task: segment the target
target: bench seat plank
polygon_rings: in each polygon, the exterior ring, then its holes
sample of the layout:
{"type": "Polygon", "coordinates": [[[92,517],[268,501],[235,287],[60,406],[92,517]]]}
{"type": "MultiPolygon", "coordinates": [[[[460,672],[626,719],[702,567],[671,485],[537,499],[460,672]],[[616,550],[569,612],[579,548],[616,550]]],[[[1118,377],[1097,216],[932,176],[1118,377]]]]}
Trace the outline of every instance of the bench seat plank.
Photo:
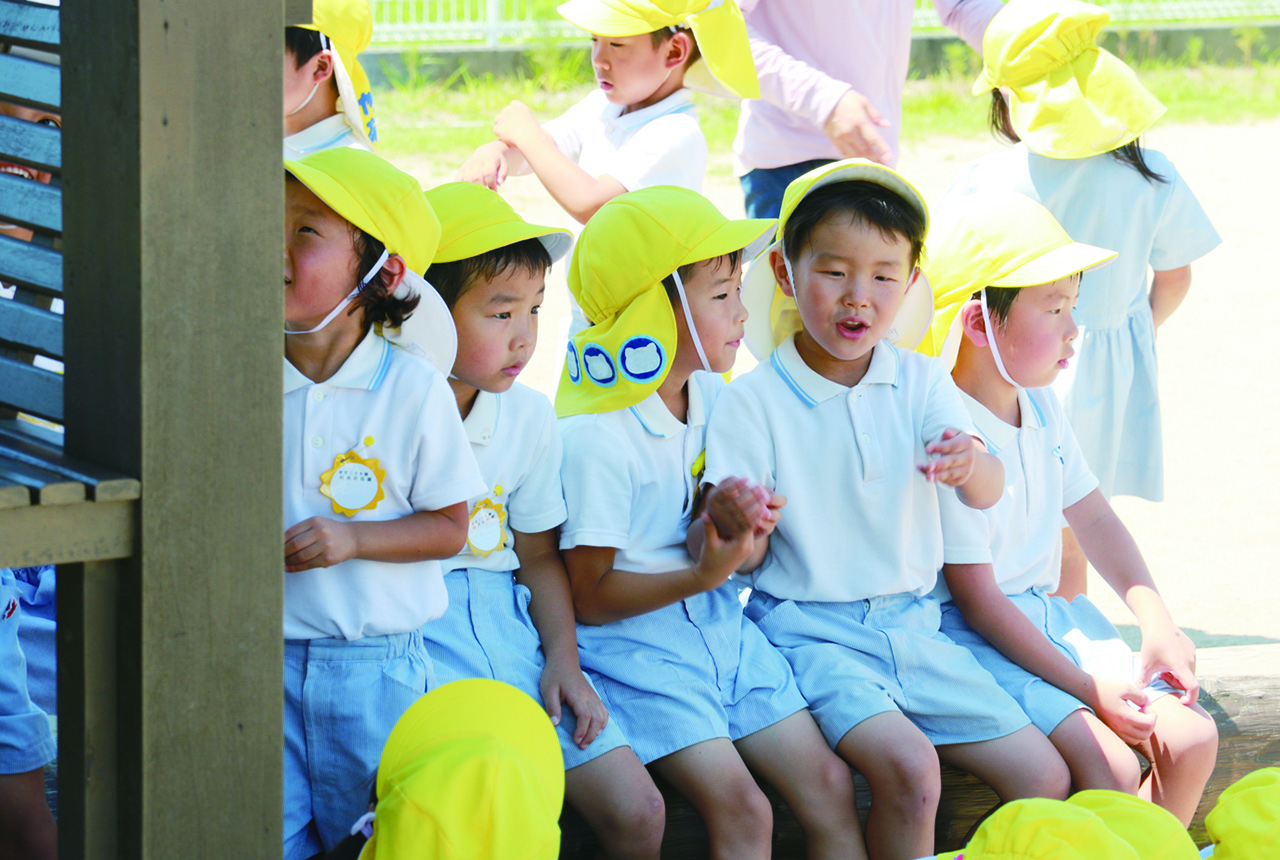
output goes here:
{"type": "Polygon", "coordinates": [[[61,133],[59,129],[7,116],[0,116],[0,156],[9,161],[52,173],[61,171],[61,133]]]}
{"type": "Polygon", "coordinates": [[[0,220],[30,228],[62,232],[62,196],[60,188],[35,182],[28,179],[0,173],[0,220]]]}
{"type": "Polygon", "coordinates": [[[26,58],[0,54],[0,96],[5,100],[59,112],[61,108],[61,88],[59,67],[26,58]]]}
{"type": "Polygon", "coordinates": [[[29,488],[0,478],[0,510],[30,506],[31,502],[31,494],[29,488]]]}
{"type": "Polygon", "coordinates": [[[0,404],[8,405],[30,414],[60,423],[63,417],[62,378],[59,374],[0,355],[0,404]]]}
{"type": "Polygon", "coordinates": [[[61,315],[46,309],[17,301],[0,299],[0,340],[28,351],[60,359],[63,357],[63,331],[61,315]]]}
{"type": "Polygon", "coordinates": [[[0,425],[0,457],[36,467],[60,476],[66,480],[82,483],[89,490],[91,498],[96,501],[120,501],[136,499],[140,497],[140,482],[136,479],[118,475],[100,467],[85,463],[67,456],[59,449],[40,442],[30,435],[19,430],[0,425]]]}
{"type": "Polygon", "coordinates": [[[55,505],[82,502],[86,500],[86,489],[83,483],[68,479],[56,473],[7,457],[4,451],[0,449],[0,479],[25,486],[32,490],[35,503],[41,505],[55,505]]]}
{"type": "Polygon", "coordinates": [[[34,243],[21,241],[0,235],[0,282],[25,288],[51,296],[61,297],[63,290],[63,271],[61,254],[53,249],[34,243]]]}

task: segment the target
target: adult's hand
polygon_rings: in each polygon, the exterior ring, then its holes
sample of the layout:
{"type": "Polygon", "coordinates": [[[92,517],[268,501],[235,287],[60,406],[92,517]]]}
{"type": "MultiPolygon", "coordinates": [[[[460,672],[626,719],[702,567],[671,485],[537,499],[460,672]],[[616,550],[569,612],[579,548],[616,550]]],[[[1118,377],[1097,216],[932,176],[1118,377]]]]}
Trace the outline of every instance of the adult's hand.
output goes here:
{"type": "Polygon", "coordinates": [[[824,124],[824,130],[844,157],[859,157],[887,164],[891,162],[893,155],[878,129],[885,128],[890,125],[861,93],[850,89],[841,98],[824,124]]]}

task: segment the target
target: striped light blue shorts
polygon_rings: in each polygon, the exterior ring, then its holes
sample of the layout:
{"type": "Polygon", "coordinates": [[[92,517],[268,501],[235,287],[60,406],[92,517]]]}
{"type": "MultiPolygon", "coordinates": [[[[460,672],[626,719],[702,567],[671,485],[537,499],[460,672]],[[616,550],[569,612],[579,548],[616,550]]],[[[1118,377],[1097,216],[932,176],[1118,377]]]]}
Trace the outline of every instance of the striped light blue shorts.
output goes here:
{"type": "MultiPolygon", "coordinates": [[[[509,683],[541,703],[540,682],[545,661],[538,634],[528,610],[531,595],[527,587],[517,584],[510,573],[462,569],[449,572],[445,577],[450,606],[443,616],[424,625],[421,631],[439,684],[467,678],[487,678],[509,683]]],[[[562,705],[561,720],[556,729],[567,769],[583,764],[613,749],[627,745],[626,739],[612,716],[604,729],[584,751],[573,742],[576,720],[572,707],[562,705]]]]}
{"type": "Polygon", "coordinates": [[[976,742],[1005,736],[1028,725],[1028,718],[970,653],[939,632],[939,603],[906,593],[850,602],[799,602],[779,599],[755,589],[745,611],[788,660],[813,715],[833,749],[850,729],[878,713],[900,711],[918,726],[934,745],[976,742]]]}
{"type": "Polygon", "coordinates": [[[0,774],[26,773],[41,768],[56,757],[56,745],[52,735],[48,716],[29,696],[27,665],[19,639],[19,627],[22,617],[19,594],[8,569],[0,569],[0,774]]]}
{"type": "MultiPolygon", "coordinates": [[[[1091,675],[1134,681],[1139,673],[1135,656],[1116,629],[1083,594],[1071,602],[1059,597],[1051,597],[1039,588],[1009,597],[1062,653],[1091,675]]],[[[943,605],[942,629],[945,634],[970,650],[1004,690],[1010,694],[1040,731],[1047,735],[1074,711],[1089,708],[1083,702],[1011,661],[968,625],[954,603],[943,605]]],[[[1175,689],[1161,679],[1147,686],[1144,691],[1152,701],[1170,693],[1175,689]]]]}
{"type": "Polygon", "coordinates": [[[712,738],[741,739],[804,709],[805,703],[785,659],[744,616],[736,586],[727,583],[716,590],[698,595],[652,612],[600,626],[578,625],[581,660],[613,716],[617,719],[641,762],[646,763],[712,738]]]}

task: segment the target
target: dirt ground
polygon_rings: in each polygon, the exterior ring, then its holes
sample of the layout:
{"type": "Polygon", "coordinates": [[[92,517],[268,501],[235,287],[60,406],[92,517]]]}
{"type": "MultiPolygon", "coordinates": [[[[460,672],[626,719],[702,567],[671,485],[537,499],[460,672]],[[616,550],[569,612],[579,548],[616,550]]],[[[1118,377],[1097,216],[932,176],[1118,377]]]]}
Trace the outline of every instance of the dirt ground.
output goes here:
{"type": "MultiPolygon", "coordinates": [[[[1274,362],[1267,347],[1271,323],[1280,320],[1280,287],[1268,279],[1265,248],[1280,245],[1280,219],[1271,213],[1270,202],[1280,200],[1280,168],[1275,161],[1280,119],[1247,124],[1158,126],[1143,142],[1169,155],[1211,216],[1224,244],[1193,266],[1193,289],[1182,307],[1159,333],[1167,498],[1161,503],[1118,497],[1114,505],[1137,539],[1174,617],[1201,647],[1280,642],[1280,568],[1275,559],[1276,536],[1280,533],[1280,445],[1280,398],[1267,370],[1274,362]]],[[[964,165],[1001,145],[989,139],[937,138],[905,144],[898,167],[932,200],[938,197],[964,165]]],[[[560,372],[568,309],[562,264],[550,274],[538,352],[520,380],[551,395],[560,372]]],[[[574,226],[532,176],[510,179],[502,192],[528,221],[574,226]]],[[[726,155],[710,165],[703,192],[730,217],[742,217],[742,198],[726,155]]],[[[1089,594],[1127,635],[1135,633],[1127,608],[1092,572],[1089,594]]],[[[397,160],[428,186],[448,180],[458,165],[437,164],[425,158],[397,160]]],[[[738,360],[739,373],[755,364],[744,348],[738,360]]]]}

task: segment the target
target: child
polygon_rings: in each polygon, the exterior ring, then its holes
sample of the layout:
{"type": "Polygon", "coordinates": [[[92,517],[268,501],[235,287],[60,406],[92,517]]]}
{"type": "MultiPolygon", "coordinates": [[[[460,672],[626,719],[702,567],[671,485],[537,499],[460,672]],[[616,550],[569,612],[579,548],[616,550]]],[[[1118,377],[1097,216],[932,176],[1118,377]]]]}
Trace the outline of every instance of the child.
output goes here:
{"type": "Polygon", "coordinates": [[[1010,191],[969,195],[940,219],[930,239],[932,276],[937,312],[927,351],[943,354],[979,432],[1005,466],[1005,492],[999,503],[983,512],[969,511],[944,492],[941,503],[958,519],[977,518],[975,528],[991,538],[992,562],[979,564],[946,564],[938,595],[944,602],[942,631],[971,650],[1052,742],[1069,765],[1076,788],[1106,788],[1136,793],[1168,809],[1188,825],[1215,763],[1217,736],[1213,720],[1196,704],[1195,648],[1173,623],[1130,534],[1115,515],[1086,465],[1050,385],[1068,363],[1078,331],[1071,316],[1076,297],[1096,287],[1080,288],[1080,272],[1114,259],[1115,253],[1072,241],[1043,206],[1010,191]],[[1064,515],[1096,569],[1135,612],[1143,640],[1139,666],[1115,629],[1083,595],[1071,602],[1048,595],[1057,587],[1060,568],[1060,522],[1064,515]],[[1139,748],[1152,766],[1144,778],[1130,745],[1139,748]]]}
{"type": "Polygon", "coordinates": [[[678,0],[666,3],[613,0],[570,0],[558,9],[564,17],[592,34],[592,63],[600,87],[558,118],[540,127],[527,105],[515,100],[494,120],[495,141],[479,147],[459,171],[459,178],[496,189],[508,175],[534,171],[550,194],[575,219],[584,224],[605,202],[625,192],[665,184],[700,190],[708,152],[684,79],[702,70],[691,66],[701,57],[721,87],[744,99],[760,97],[742,16],[733,0],[678,0]]]}
{"type": "Polygon", "coordinates": [[[758,538],[741,568],[754,589],[745,612],[785,655],[829,745],[867,779],[873,793],[866,842],[871,858],[907,860],[933,851],[935,812],[940,790],[939,757],[980,777],[1006,801],[1025,796],[1065,797],[1069,777],[1060,756],[969,653],[939,634],[939,605],[928,598],[943,560],[987,559],[989,551],[970,535],[949,533],[939,515],[937,482],[952,486],[968,505],[989,506],[1000,497],[1003,473],[998,460],[983,450],[944,368],[885,340],[907,329],[898,312],[914,289],[928,214],[919,192],[891,169],[867,161],[846,160],[812,170],[787,186],[776,246],[753,266],[744,286],[744,302],[767,322],[793,300],[802,327],[797,333],[765,323],[746,333],[776,346],[768,360],[727,388],[712,417],[707,436],[707,486],[741,475],[788,499],[774,534],[758,538]]]}
{"type": "Polygon", "coordinates": [[[44,766],[56,758],[57,751],[47,714],[31,699],[28,690],[26,664],[19,638],[22,613],[13,571],[0,568],[0,855],[44,860],[56,857],[56,826],[45,798],[44,766]]]}
{"type": "MultiPolygon", "coordinates": [[[[1088,465],[1099,480],[1103,496],[1135,495],[1158,502],[1164,495],[1155,331],[1182,302],[1190,284],[1190,265],[1221,242],[1201,207],[1165,155],[1140,147],[1139,136],[1163,114],[1164,108],[1137,80],[1130,68],[1095,43],[1109,17],[1102,8],[1073,0],[1013,0],[993,18],[983,38],[984,69],[973,88],[976,95],[991,90],[992,129],[1018,146],[971,164],[948,193],[949,198],[982,190],[1014,190],[1044,204],[1073,239],[1118,250],[1117,262],[1090,278],[1090,287],[1081,294],[1076,362],[1055,386],[1088,465]],[[1148,290],[1147,267],[1155,270],[1148,290]]],[[[1070,530],[1064,532],[1063,597],[1085,592],[1086,566],[1070,530]]]]}
{"type": "Polygon", "coordinates": [[[284,88],[284,158],[293,160],[315,151],[341,146],[353,146],[371,150],[377,138],[371,86],[356,56],[370,44],[372,36],[372,15],[368,0],[312,0],[312,24],[285,27],[284,88]]]}
{"type": "MultiPolygon", "coordinates": [[[[416,181],[373,153],[355,148],[336,148],[286,163],[284,430],[285,520],[284,548],[285,724],[284,857],[290,860],[333,848],[363,810],[379,753],[394,722],[428,687],[432,673],[419,629],[444,611],[447,601],[439,561],[458,553],[467,538],[466,500],[485,491],[444,375],[406,346],[437,313],[438,340],[453,333],[447,310],[421,278],[433,255],[440,228],[416,181]]],[[[452,360],[452,344],[420,340],[413,346],[439,355],[446,369],[452,360]]]]}
{"type": "Polygon", "coordinates": [[[707,518],[695,519],[704,430],[742,337],[745,315],[739,296],[741,254],[759,243],[772,221],[727,221],[704,197],[686,189],[657,186],[611,200],[585,227],[575,251],[567,281],[592,324],[572,339],[556,400],[564,443],[563,484],[569,513],[560,538],[572,588],[582,663],[639,757],[689,799],[706,824],[715,858],[763,858],[771,848],[772,809],[747,768],[774,784],[802,824],[809,857],[860,857],[850,770],[826,749],[785,662],[743,614],[736,587],[727,582],[751,539],[721,540],[707,518]],[[685,545],[690,527],[706,531],[696,562],[685,545]]]}
{"type": "Polygon", "coordinates": [[[469,537],[462,552],[444,563],[450,610],[422,628],[438,681],[484,676],[512,684],[542,702],[557,727],[563,756],[568,800],[595,830],[607,857],[657,857],[665,822],[662,797],[580,669],[571,596],[557,544],[557,528],[566,518],[560,480],[561,444],[553,409],[545,396],[515,382],[536,346],[546,270],[570,250],[569,232],[525,223],[496,192],[461,181],[436,187],[425,196],[442,219],[442,239],[427,277],[451,308],[461,344],[449,383],[489,490],[469,501],[469,537]]]}

